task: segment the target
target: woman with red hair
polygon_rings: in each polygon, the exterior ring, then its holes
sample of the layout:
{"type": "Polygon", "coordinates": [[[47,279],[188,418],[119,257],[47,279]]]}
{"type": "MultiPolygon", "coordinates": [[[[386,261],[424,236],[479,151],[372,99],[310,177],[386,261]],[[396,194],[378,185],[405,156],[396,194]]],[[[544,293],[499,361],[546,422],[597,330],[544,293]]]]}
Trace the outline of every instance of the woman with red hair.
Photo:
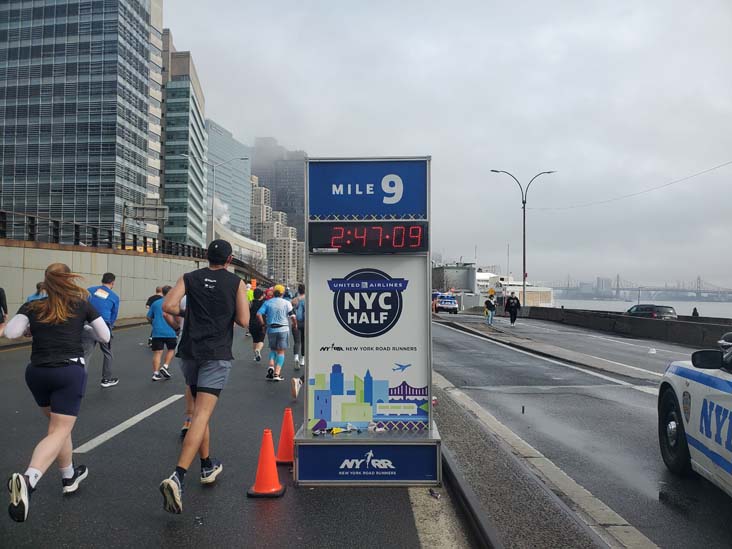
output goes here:
{"type": "Polygon", "coordinates": [[[74,467],[72,459],[73,448],[71,435],[86,386],[87,374],[83,357],[82,334],[88,322],[97,341],[109,342],[110,334],[108,327],[88,300],[88,292],[76,283],[80,276],[72,273],[67,265],[55,262],[46,269],[43,285],[47,295],[46,299],[25,303],[6,325],[0,325],[0,333],[13,340],[29,332],[33,338],[30,364],[26,367],[25,380],[36,402],[48,419],[48,432],[35,448],[25,473],[14,473],[7,482],[10,495],[9,514],[14,521],[23,522],[28,517],[30,496],[39,480],[55,460],[58,464],[62,478],[62,494],[74,493],[89,473],[85,465],[74,467]]]}

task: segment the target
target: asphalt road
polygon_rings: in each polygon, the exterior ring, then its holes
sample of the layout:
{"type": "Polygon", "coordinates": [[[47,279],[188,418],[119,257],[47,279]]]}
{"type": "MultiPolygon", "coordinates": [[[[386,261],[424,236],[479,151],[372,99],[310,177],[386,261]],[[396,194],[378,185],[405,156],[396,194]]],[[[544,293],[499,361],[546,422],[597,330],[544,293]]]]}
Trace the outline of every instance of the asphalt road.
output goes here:
{"type": "MultiPolygon", "coordinates": [[[[591,356],[609,360],[658,373],[663,373],[669,362],[676,360],[690,360],[690,354],[698,349],[660,341],[631,338],[561,324],[553,322],[522,318],[518,319],[512,328],[507,318],[496,317],[493,322],[496,328],[516,336],[554,345],[591,356]]],[[[484,322],[483,317],[476,315],[443,315],[444,320],[458,321],[465,324],[484,322]]]]}
{"type": "MultiPolygon", "coordinates": [[[[63,498],[56,466],[51,467],[33,495],[28,522],[14,524],[7,515],[0,517],[0,547],[263,547],[335,547],[382,546],[419,547],[411,496],[405,488],[339,488],[295,489],[287,466],[279,466],[280,481],[290,485],[283,499],[246,499],[246,490],[253,484],[263,428],[272,428],[277,438],[284,408],[290,406],[289,377],[293,372],[289,356],[285,367],[286,383],[265,382],[265,365],[251,361],[251,340],[238,331],[234,350],[237,360],[212,422],[212,455],[223,461],[224,471],[216,485],[204,488],[197,483],[198,463],[194,462],[187,477],[183,514],[177,517],[164,512],[157,484],[172,472],[179,452],[179,433],[184,407],[182,398],[88,452],[74,457],[76,464],[85,463],[91,472],[77,494],[63,498]]],[[[117,331],[112,345],[116,355],[115,373],[121,380],[118,386],[106,389],[100,388],[101,358],[98,349],[91,363],[88,387],[74,435],[77,446],[171,396],[183,393],[184,385],[176,365],[172,381],[151,383],[151,355],[144,343],[149,329],[145,327],[117,331]]],[[[24,471],[35,443],[42,437],[45,423],[24,383],[24,369],[30,352],[26,349],[0,350],[0,415],[4,423],[0,435],[0,471],[6,476],[15,471],[24,471]]],[[[293,406],[296,426],[302,421],[302,401],[293,406]]]]}
{"type": "MultiPolygon", "coordinates": [[[[669,474],[661,460],[657,439],[656,397],[643,391],[598,377],[596,373],[567,367],[433,323],[433,368],[440,373],[527,442],[550,459],[566,473],[661,547],[684,547],[729,548],[732,544],[732,500],[716,487],[698,476],[681,479],[669,474]]],[[[613,344],[609,349],[614,353],[636,352],[638,357],[646,356],[647,352],[628,350],[613,344]]],[[[577,334],[572,337],[587,344],[587,334],[577,334]]],[[[528,329],[519,324],[515,330],[528,329]]]]}

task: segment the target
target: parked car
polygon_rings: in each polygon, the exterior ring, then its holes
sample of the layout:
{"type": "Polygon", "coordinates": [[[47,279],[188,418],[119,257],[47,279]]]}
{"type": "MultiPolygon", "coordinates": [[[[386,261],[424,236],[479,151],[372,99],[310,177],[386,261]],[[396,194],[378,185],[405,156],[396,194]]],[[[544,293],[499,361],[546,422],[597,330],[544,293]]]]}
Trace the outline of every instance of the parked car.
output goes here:
{"type": "Polygon", "coordinates": [[[704,350],[693,353],[690,361],[676,361],[669,364],[660,384],[658,403],[658,436],[662,458],[668,469],[675,474],[682,475],[692,470],[704,477],[732,496],[732,422],[726,420],[732,413],[732,333],[727,333],[719,342],[720,350],[704,350]]]}
{"type": "Polygon", "coordinates": [[[631,316],[666,320],[667,319],[677,319],[677,314],[674,308],[670,306],[647,304],[639,304],[630,308],[626,313],[631,316]]]}
{"type": "Polygon", "coordinates": [[[458,314],[458,304],[456,299],[453,296],[443,295],[438,297],[435,309],[437,313],[443,311],[453,314],[458,314]]]}

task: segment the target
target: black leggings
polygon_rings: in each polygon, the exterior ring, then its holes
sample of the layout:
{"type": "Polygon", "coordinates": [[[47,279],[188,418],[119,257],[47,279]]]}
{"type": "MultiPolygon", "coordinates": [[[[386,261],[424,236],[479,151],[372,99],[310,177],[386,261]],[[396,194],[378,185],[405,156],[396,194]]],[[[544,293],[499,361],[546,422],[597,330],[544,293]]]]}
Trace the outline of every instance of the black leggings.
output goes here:
{"type": "Polygon", "coordinates": [[[306,343],[305,322],[298,322],[298,335],[294,339],[294,354],[298,354],[303,357],[305,357],[306,351],[306,343]]]}
{"type": "Polygon", "coordinates": [[[511,310],[509,310],[510,320],[511,324],[515,323],[517,316],[517,310],[513,309],[511,310]]]}

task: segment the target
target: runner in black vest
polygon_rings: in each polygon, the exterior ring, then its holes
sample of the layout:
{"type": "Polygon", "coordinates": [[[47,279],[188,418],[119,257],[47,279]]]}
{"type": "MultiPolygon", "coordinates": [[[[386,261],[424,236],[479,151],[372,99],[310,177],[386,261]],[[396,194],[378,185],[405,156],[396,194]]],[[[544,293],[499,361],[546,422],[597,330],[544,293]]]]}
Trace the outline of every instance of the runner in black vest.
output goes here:
{"type": "Polygon", "coordinates": [[[181,360],[181,366],[186,382],[195,401],[191,425],[186,435],[175,472],[159,486],[164,498],[164,510],[178,514],[182,512],[182,501],[184,477],[197,452],[201,459],[201,484],[212,484],[223,469],[221,462],[210,457],[209,446],[210,433],[209,422],[221,391],[226,384],[231,366],[234,322],[245,328],[249,323],[249,309],[245,285],[241,279],[226,269],[232,260],[232,249],[229,243],[223,240],[214,240],[208,247],[209,267],[188,273],[179,279],[176,285],[166,296],[163,305],[164,313],[181,316],[180,302],[185,294],[186,300],[183,331],[177,355],[181,360]]]}

